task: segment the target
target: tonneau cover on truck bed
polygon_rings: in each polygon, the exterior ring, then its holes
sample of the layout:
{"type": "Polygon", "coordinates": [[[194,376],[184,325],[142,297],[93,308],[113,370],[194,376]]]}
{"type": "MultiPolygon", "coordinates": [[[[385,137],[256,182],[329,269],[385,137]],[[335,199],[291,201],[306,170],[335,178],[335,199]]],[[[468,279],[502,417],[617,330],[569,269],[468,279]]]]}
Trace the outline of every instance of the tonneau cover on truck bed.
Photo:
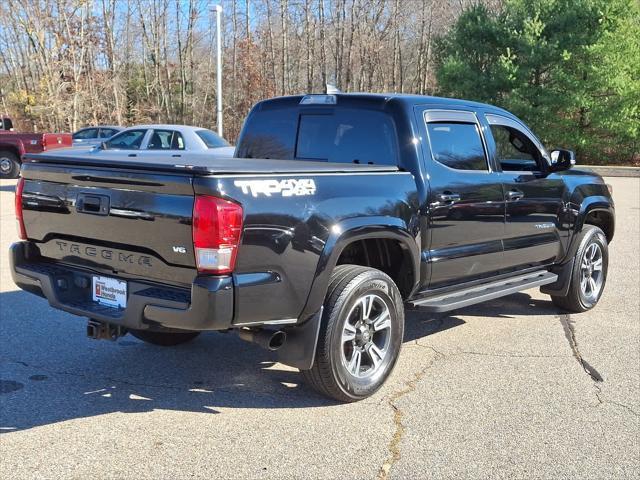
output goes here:
{"type": "Polygon", "coordinates": [[[74,155],[72,150],[67,150],[63,154],[51,153],[26,155],[24,163],[47,163],[65,165],[105,167],[123,169],[149,170],[158,172],[187,173],[194,175],[232,174],[303,174],[345,172],[388,172],[399,171],[397,166],[344,163],[336,163],[294,160],[252,159],[226,158],[214,158],[206,154],[188,154],[177,163],[175,158],[165,158],[159,157],[146,161],[136,160],[132,161],[101,156],[92,159],[90,154],[83,153],[74,155]]]}

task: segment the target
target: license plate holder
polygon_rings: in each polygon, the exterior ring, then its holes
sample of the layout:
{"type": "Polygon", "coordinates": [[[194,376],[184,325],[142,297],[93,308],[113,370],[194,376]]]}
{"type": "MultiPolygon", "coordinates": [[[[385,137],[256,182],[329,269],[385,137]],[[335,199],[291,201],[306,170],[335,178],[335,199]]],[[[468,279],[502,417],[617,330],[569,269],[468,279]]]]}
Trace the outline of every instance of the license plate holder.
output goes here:
{"type": "Polygon", "coordinates": [[[127,300],[127,282],[109,277],[99,276],[92,276],[92,300],[100,304],[114,308],[126,308],[127,300]]]}

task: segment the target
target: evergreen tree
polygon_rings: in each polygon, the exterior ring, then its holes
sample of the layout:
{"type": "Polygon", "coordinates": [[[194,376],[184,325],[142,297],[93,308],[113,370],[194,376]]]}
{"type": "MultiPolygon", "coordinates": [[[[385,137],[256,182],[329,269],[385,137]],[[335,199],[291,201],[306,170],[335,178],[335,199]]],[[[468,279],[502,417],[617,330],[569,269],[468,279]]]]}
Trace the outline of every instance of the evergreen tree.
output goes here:
{"type": "Polygon", "coordinates": [[[464,12],[450,31],[437,42],[437,77],[441,94],[493,103],[512,111],[527,121],[549,147],[561,146],[577,150],[579,161],[594,163],[629,162],[638,157],[640,133],[640,9],[636,0],[507,0],[499,13],[491,13],[484,5],[475,5],[464,12]]]}

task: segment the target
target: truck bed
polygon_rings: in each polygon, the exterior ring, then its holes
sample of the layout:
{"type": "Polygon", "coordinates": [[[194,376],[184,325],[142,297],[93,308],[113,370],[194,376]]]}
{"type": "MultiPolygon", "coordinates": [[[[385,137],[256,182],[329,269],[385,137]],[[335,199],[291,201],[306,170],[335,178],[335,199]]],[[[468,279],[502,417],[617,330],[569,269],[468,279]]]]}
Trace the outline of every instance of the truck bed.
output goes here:
{"type": "Polygon", "coordinates": [[[158,157],[150,161],[132,161],[106,157],[93,158],[89,155],[74,153],[72,149],[63,153],[47,153],[26,155],[24,163],[44,163],[62,165],[87,166],[124,169],[147,170],[158,172],[183,173],[203,176],[217,174],[227,175],[248,174],[309,174],[361,172],[392,172],[400,170],[396,166],[347,163],[337,163],[295,160],[253,159],[243,159],[237,158],[227,159],[215,158],[206,154],[191,154],[181,159],[181,163],[175,163],[175,159],[158,157]]]}

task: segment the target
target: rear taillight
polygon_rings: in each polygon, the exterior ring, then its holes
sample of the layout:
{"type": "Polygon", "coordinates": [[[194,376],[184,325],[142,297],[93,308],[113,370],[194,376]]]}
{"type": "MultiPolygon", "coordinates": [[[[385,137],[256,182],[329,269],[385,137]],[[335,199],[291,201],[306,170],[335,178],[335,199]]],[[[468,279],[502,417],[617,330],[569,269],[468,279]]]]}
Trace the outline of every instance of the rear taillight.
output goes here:
{"type": "Polygon", "coordinates": [[[20,177],[18,181],[15,192],[15,210],[17,225],[18,232],[20,240],[26,240],[27,238],[24,222],[23,215],[22,201],[24,185],[24,178],[20,177]]]}
{"type": "Polygon", "coordinates": [[[41,144],[42,142],[43,151],[46,151],[47,149],[47,138],[46,134],[43,134],[42,137],[41,144]]]}
{"type": "Polygon", "coordinates": [[[233,271],[242,229],[242,223],[243,211],[240,205],[220,198],[209,196],[196,196],[193,211],[193,242],[197,269],[201,273],[227,274],[233,271]]]}

